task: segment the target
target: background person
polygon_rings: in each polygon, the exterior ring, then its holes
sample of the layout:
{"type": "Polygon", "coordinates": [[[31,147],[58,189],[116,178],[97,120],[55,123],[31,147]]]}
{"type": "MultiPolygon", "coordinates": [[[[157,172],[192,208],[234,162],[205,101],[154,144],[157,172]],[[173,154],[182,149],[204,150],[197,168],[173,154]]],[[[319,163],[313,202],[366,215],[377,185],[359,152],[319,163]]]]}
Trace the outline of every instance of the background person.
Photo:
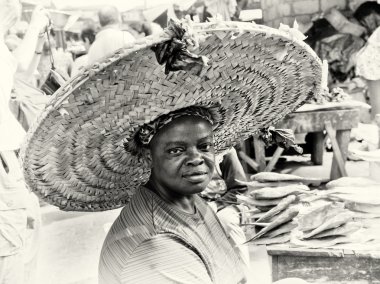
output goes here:
{"type": "Polygon", "coordinates": [[[71,73],[71,77],[75,76],[82,68],[88,65],[88,52],[95,39],[96,35],[96,31],[95,24],[91,22],[86,22],[85,26],[81,32],[80,37],[84,44],[85,49],[86,53],[76,59],[73,64],[71,73]]]}
{"type": "Polygon", "coordinates": [[[39,7],[34,10],[30,25],[22,41],[15,50],[13,54],[9,51],[4,41],[4,37],[12,26],[17,22],[21,14],[21,6],[18,0],[0,0],[0,53],[0,73],[2,77],[0,81],[0,205],[0,283],[7,284],[16,284],[33,283],[35,275],[36,251],[31,251],[26,243],[36,248],[38,243],[34,229],[39,217],[30,206],[35,201],[26,188],[21,168],[18,160],[17,153],[25,134],[23,129],[9,109],[9,102],[15,73],[28,71],[32,63],[36,46],[38,42],[39,34],[44,31],[49,23],[46,11],[39,7]]]}
{"type": "Polygon", "coordinates": [[[122,31],[120,28],[120,20],[121,20],[119,12],[116,7],[110,6],[106,6],[98,11],[99,22],[101,29],[96,36],[95,40],[92,45],[89,49],[88,54],[88,64],[92,64],[104,57],[111,54],[115,51],[125,46],[133,43],[135,39],[130,33],[126,31],[122,31]]]}
{"type": "Polygon", "coordinates": [[[380,53],[380,27],[378,27],[371,35],[368,40],[367,44],[358,52],[356,60],[356,71],[358,75],[366,79],[370,101],[371,107],[371,117],[374,121],[376,114],[380,114],[380,53]]]}

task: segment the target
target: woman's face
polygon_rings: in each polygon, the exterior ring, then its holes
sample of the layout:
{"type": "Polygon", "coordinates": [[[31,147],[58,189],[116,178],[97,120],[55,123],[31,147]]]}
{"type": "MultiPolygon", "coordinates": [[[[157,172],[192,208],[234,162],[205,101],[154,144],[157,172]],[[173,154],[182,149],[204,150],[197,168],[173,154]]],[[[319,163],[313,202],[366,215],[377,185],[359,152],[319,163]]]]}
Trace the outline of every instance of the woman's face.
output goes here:
{"type": "Polygon", "coordinates": [[[198,117],[183,116],[174,120],[160,130],[153,138],[150,144],[150,148],[152,161],[152,175],[151,180],[162,189],[172,195],[189,195],[201,192],[206,188],[212,177],[214,169],[214,151],[212,125],[207,121],[198,117]]]}

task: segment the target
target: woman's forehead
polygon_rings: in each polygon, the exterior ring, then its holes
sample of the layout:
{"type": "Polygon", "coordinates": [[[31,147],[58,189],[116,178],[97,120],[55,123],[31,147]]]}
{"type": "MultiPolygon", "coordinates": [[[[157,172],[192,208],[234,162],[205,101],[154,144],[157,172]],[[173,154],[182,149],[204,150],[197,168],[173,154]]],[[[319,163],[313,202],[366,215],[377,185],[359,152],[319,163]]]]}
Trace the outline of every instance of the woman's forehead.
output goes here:
{"type": "Polygon", "coordinates": [[[199,117],[183,116],[185,117],[178,118],[174,120],[164,127],[157,133],[153,139],[160,142],[164,143],[189,142],[195,142],[203,139],[212,138],[213,132],[211,123],[204,119],[199,117]]]}
{"type": "Polygon", "coordinates": [[[191,133],[194,131],[199,131],[212,132],[212,126],[210,122],[203,118],[195,116],[183,116],[178,118],[177,118],[172,121],[166,125],[161,129],[160,129],[159,133],[166,132],[170,132],[173,134],[190,132],[191,133]]]}

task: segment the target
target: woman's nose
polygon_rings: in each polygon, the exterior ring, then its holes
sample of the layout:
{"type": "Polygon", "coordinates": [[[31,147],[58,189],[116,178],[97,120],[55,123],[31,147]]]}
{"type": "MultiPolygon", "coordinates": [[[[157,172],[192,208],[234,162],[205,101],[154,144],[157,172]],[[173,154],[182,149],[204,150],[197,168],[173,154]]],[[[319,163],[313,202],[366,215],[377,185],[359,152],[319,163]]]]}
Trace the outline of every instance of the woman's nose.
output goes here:
{"type": "Polygon", "coordinates": [[[204,160],[201,154],[198,150],[199,149],[188,149],[188,159],[187,157],[186,165],[192,166],[196,166],[200,165],[204,163],[204,160]]]}

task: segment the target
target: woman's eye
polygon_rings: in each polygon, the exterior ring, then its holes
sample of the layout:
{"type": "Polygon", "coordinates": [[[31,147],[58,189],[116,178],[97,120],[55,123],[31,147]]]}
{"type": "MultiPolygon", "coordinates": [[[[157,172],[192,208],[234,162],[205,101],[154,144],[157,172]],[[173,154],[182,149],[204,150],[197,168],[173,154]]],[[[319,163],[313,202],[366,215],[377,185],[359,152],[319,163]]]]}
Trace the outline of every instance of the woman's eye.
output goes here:
{"type": "Polygon", "coordinates": [[[170,154],[178,154],[182,152],[182,149],[178,148],[172,148],[174,149],[169,149],[168,152],[170,154]]]}
{"type": "Polygon", "coordinates": [[[206,144],[202,144],[200,148],[202,149],[200,150],[206,151],[210,150],[212,148],[212,144],[210,143],[204,143],[206,144]]]}

